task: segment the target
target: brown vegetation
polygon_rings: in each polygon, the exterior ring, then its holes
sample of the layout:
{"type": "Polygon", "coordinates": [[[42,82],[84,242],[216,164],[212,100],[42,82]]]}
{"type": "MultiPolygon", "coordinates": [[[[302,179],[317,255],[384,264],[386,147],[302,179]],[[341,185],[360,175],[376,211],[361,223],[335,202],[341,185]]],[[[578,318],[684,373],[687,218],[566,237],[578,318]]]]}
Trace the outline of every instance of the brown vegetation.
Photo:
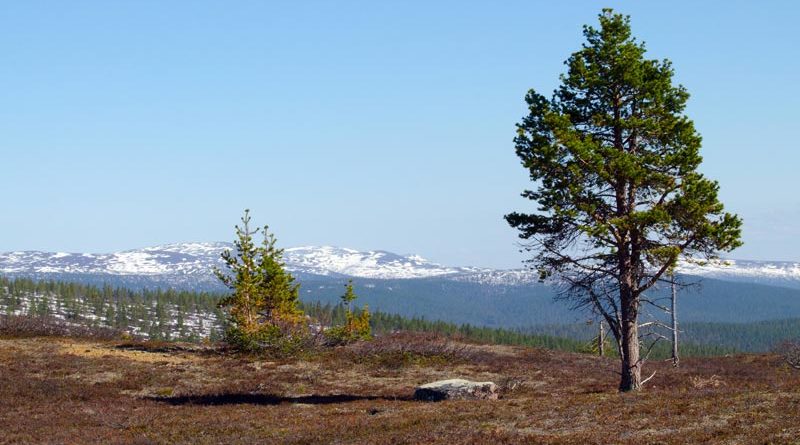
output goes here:
{"type": "Polygon", "coordinates": [[[795,443],[800,434],[800,374],[776,355],[755,355],[685,360],[677,370],[670,363],[654,364],[658,372],[642,394],[618,394],[615,382],[616,361],[592,356],[504,346],[466,345],[427,335],[398,334],[369,344],[357,344],[313,354],[300,359],[282,359],[234,354],[216,348],[191,345],[50,337],[0,337],[0,443],[104,443],[133,444],[160,443],[534,443],[570,444],[603,443],[795,443]],[[501,400],[427,403],[410,400],[416,385],[446,378],[495,381],[502,388],[501,400]]]}
{"type": "Polygon", "coordinates": [[[70,323],[53,317],[41,316],[30,316],[26,315],[16,316],[12,316],[0,314],[0,335],[18,337],[62,336],[67,336],[81,338],[112,339],[120,338],[125,335],[121,331],[106,327],[94,327],[83,324],[70,323]]]}
{"type": "Polygon", "coordinates": [[[779,348],[779,352],[783,357],[786,363],[790,366],[796,369],[800,370],[800,341],[785,341],[779,348]]]}

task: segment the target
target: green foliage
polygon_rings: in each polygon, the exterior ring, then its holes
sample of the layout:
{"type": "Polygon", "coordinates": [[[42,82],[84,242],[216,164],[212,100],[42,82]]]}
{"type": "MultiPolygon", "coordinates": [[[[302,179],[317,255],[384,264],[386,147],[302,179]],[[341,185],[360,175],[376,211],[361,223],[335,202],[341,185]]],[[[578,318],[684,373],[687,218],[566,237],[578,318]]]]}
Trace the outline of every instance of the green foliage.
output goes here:
{"type": "Polygon", "coordinates": [[[266,352],[273,356],[280,357],[294,356],[310,348],[312,340],[307,326],[297,323],[269,323],[261,326],[257,330],[247,331],[240,329],[228,329],[225,333],[225,341],[239,350],[245,352],[266,352]]]}
{"type": "MultiPolygon", "coordinates": [[[[681,328],[681,335],[693,343],[700,345],[715,345],[721,349],[749,352],[763,352],[772,350],[785,341],[791,339],[800,338],[800,318],[773,320],[748,323],[716,323],[702,322],[682,323],[681,328]]],[[[681,344],[682,353],[684,348],[681,344]]]]}
{"type": "Polygon", "coordinates": [[[606,9],[599,15],[600,29],[584,26],[585,44],[565,62],[568,68],[551,100],[531,89],[525,97],[529,113],[517,126],[516,152],[537,188],[524,191],[522,196],[536,203],[536,213],[510,213],[505,219],[529,243],[527,249],[535,254],[530,261],[543,278],[558,274],[568,285],[564,294],[603,316],[623,350],[623,390],[637,389],[640,365],[636,327],[643,293],[658,283],[681,255],[709,257],[741,246],[741,219],[725,211],[718,197],[719,184],[699,174],[701,138],[684,112],[689,95],[684,87],[672,85],[673,71],[670,61],[645,59],[645,46],[632,37],[629,18],[606,9]]]}
{"type": "Polygon", "coordinates": [[[345,286],[346,289],[344,294],[341,297],[342,303],[346,306],[351,307],[353,301],[357,299],[357,296],[354,291],[352,279],[351,278],[345,286]]]}
{"type": "Polygon", "coordinates": [[[290,352],[299,338],[305,335],[302,325],[303,314],[298,306],[299,284],[294,283],[294,277],[284,270],[282,259],[283,250],[275,247],[276,239],[268,230],[268,225],[261,229],[250,230],[249,210],[245,210],[241,226],[235,226],[237,238],[235,242],[236,254],[228,250],[221,254],[229,273],[217,269],[214,274],[233,292],[219,300],[219,307],[227,310],[227,320],[226,339],[230,344],[242,350],[253,351],[268,349],[290,352]],[[262,246],[256,246],[252,237],[260,232],[264,233],[262,246]]]}
{"type": "MultiPolygon", "coordinates": [[[[113,319],[102,317],[94,326],[112,328],[138,335],[147,335],[151,338],[214,343],[222,339],[224,314],[216,307],[221,295],[196,292],[177,292],[173,290],[132,290],[121,288],[98,287],[74,283],[20,279],[11,280],[0,276],[0,314],[36,315],[44,296],[54,305],[62,308],[60,314],[71,323],[93,327],[94,308],[100,307],[105,314],[110,306],[115,315],[113,319]],[[159,323],[156,319],[155,308],[160,306],[164,313],[168,312],[176,315],[159,323]],[[185,328],[182,334],[179,324],[181,317],[185,328]]],[[[483,343],[531,346],[568,351],[596,353],[596,329],[583,323],[575,324],[541,325],[517,329],[485,327],[472,324],[459,324],[376,311],[370,313],[369,325],[375,336],[398,331],[426,332],[437,333],[483,343]]],[[[681,355],[685,357],[723,355],[738,352],[768,352],[788,339],[800,338],[800,318],[742,323],[685,322],[681,324],[681,355]]],[[[306,313],[331,325],[341,326],[347,323],[347,308],[342,304],[334,305],[312,302],[299,305],[306,313]]],[[[271,343],[278,354],[291,354],[308,346],[308,340],[301,335],[291,337],[262,340],[271,343]]],[[[670,354],[670,342],[662,342],[652,350],[651,359],[669,358],[670,354]]],[[[609,356],[617,356],[616,346],[609,336],[607,349],[609,356]]]]}
{"type": "MultiPolygon", "coordinates": [[[[369,323],[373,335],[383,335],[399,331],[436,333],[481,343],[515,345],[537,347],[574,352],[580,352],[583,345],[583,341],[566,338],[560,338],[548,335],[527,333],[520,329],[509,329],[482,327],[469,324],[458,324],[437,320],[428,320],[418,317],[408,318],[399,315],[376,311],[371,313],[369,323]]],[[[346,322],[347,316],[347,309],[343,304],[333,305],[316,302],[303,304],[304,311],[314,318],[325,320],[331,320],[331,324],[340,325],[346,322]]]]}
{"type": "MultiPolygon", "coordinates": [[[[599,355],[601,338],[599,334],[592,337],[583,347],[580,351],[594,355],[599,355]]],[[[603,356],[610,357],[618,357],[619,355],[614,342],[613,339],[606,335],[602,338],[603,346],[603,356]]]]}
{"type": "Polygon", "coordinates": [[[372,337],[370,321],[371,316],[367,304],[358,312],[352,311],[352,303],[358,298],[354,291],[352,279],[345,285],[346,291],[341,297],[342,305],[346,308],[344,324],[332,326],[324,331],[325,336],[332,344],[345,344],[361,340],[370,340],[372,337]]]}
{"type": "Polygon", "coordinates": [[[24,278],[10,279],[0,276],[0,313],[36,316],[46,315],[62,317],[69,322],[87,326],[102,326],[126,331],[132,334],[162,339],[187,340],[193,336],[200,338],[222,327],[216,323],[223,318],[217,314],[216,305],[220,298],[218,294],[169,290],[134,290],[56,281],[36,281],[24,278]],[[181,335],[178,322],[182,317],[187,335],[181,335]]]}
{"type": "MultiPolygon", "coordinates": [[[[537,203],[539,212],[533,214],[511,213],[505,217],[512,226],[519,229],[521,238],[535,241],[538,254],[532,261],[547,275],[568,269],[576,264],[561,257],[567,247],[581,245],[593,251],[591,264],[616,268],[617,252],[628,252],[638,267],[653,266],[657,269],[673,264],[679,254],[695,253],[712,255],[719,250],[730,250],[740,245],[741,219],[724,211],[718,199],[718,185],[697,172],[702,159],[699,153],[701,139],[692,122],[683,114],[689,95],[683,86],[672,86],[673,69],[670,62],[644,59],[645,47],[631,36],[629,18],[606,10],[599,16],[601,28],[585,27],[586,44],[567,60],[568,73],[561,77],[562,84],[550,100],[530,89],[526,97],[529,113],[517,126],[516,152],[538,188],[524,192],[523,196],[537,203]]],[[[650,278],[642,271],[639,280],[650,278]]]]}

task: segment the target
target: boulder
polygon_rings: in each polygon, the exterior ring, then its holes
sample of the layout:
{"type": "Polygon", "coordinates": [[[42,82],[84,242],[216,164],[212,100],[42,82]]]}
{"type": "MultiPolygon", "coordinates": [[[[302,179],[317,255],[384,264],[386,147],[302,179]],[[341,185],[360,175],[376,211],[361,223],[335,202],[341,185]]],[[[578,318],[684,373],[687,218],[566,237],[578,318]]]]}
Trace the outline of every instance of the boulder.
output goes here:
{"type": "Polygon", "coordinates": [[[498,399],[497,386],[492,382],[475,382],[462,379],[452,379],[428,383],[417,387],[414,394],[415,400],[432,401],[438,401],[452,399],[485,399],[494,400],[498,399]]]}

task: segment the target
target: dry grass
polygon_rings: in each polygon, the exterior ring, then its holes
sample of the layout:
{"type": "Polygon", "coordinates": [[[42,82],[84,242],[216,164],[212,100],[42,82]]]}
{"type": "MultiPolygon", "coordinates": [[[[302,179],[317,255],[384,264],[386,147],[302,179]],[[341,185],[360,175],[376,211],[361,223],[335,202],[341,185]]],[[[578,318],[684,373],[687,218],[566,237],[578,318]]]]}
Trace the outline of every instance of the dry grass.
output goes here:
{"type": "Polygon", "coordinates": [[[172,345],[48,337],[0,338],[0,443],[97,443],[110,444],[187,443],[279,443],[284,444],[355,443],[395,444],[408,443],[527,443],[572,444],[798,443],[800,432],[800,372],[789,368],[777,354],[682,360],[682,367],[674,370],[668,363],[654,364],[647,369],[659,371],[643,394],[617,394],[615,384],[617,364],[613,360],[526,348],[471,347],[429,339],[394,338],[399,346],[384,343],[346,347],[302,359],[282,360],[236,355],[208,349],[172,345]],[[455,377],[499,382],[504,391],[499,401],[422,403],[410,399],[416,384],[455,377]],[[414,359],[394,359],[399,348],[414,359]]]}
{"type": "Polygon", "coordinates": [[[483,354],[475,346],[457,342],[449,338],[432,333],[398,332],[379,337],[371,341],[354,343],[345,348],[341,348],[339,352],[354,362],[371,364],[375,367],[386,368],[400,368],[412,365],[427,365],[439,363],[453,364],[477,361],[481,356],[486,358],[487,354],[483,354]]]}
{"type": "Polygon", "coordinates": [[[81,324],[67,322],[53,317],[41,316],[12,316],[0,314],[0,336],[25,337],[58,336],[65,336],[83,338],[91,338],[107,340],[112,339],[118,339],[125,335],[121,331],[105,327],[94,327],[81,324]]]}
{"type": "Polygon", "coordinates": [[[796,369],[800,370],[800,341],[786,341],[781,345],[777,348],[777,352],[781,354],[787,364],[792,367],[796,369]]]}
{"type": "Polygon", "coordinates": [[[696,376],[690,377],[690,383],[694,389],[717,388],[726,384],[719,376],[715,375],[711,375],[710,377],[696,376]]]}

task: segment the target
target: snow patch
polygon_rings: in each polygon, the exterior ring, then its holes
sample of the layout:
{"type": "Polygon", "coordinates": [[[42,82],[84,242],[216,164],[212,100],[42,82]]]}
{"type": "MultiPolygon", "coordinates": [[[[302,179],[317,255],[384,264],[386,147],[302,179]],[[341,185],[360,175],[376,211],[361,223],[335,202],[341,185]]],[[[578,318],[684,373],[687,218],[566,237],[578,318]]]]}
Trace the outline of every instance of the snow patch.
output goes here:
{"type": "MultiPolygon", "coordinates": [[[[235,249],[231,243],[217,242],[208,243],[193,242],[169,244],[107,254],[23,251],[0,253],[0,272],[21,274],[30,273],[60,273],[157,276],[176,281],[215,282],[212,271],[215,267],[224,268],[220,255],[224,250],[235,249]]],[[[293,273],[332,276],[338,275],[367,279],[417,279],[436,278],[492,285],[520,285],[538,282],[538,273],[525,269],[503,270],[469,267],[451,267],[432,262],[419,255],[402,255],[380,250],[366,251],[330,246],[303,246],[284,249],[284,259],[287,269],[293,273]]],[[[736,260],[723,260],[703,263],[682,261],[677,270],[682,274],[726,280],[743,281],[800,288],[800,262],[779,262],[736,260]]]]}

